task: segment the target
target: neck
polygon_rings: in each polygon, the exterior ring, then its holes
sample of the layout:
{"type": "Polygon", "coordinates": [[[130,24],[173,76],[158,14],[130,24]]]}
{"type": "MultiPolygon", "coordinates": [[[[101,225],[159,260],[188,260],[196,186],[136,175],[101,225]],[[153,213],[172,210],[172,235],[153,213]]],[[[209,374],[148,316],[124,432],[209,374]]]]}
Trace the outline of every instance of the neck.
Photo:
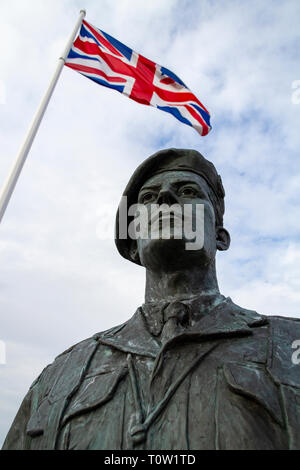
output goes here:
{"type": "Polygon", "coordinates": [[[169,301],[178,299],[188,299],[196,296],[215,295],[219,294],[219,290],[216,276],[215,263],[203,269],[196,267],[180,271],[170,272],[155,272],[147,270],[146,275],[146,284],[145,301],[150,302],[169,301]]]}

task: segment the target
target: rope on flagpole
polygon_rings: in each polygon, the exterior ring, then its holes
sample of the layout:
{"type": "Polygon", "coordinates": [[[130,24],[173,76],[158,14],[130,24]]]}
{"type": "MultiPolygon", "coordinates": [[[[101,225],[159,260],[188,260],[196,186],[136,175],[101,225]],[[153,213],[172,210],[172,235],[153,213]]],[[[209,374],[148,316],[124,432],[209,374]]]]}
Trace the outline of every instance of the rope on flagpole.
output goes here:
{"type": "Polygon", "coordinates": [[[86,14],[86,10],[81,10],[79,17],[66,45],[62,55],[59,57],[57,66],[49,85],[40,103],[25,137],[25,138],[21,146],[16,160],[4,184],[0,194],[0,223],[2,219],[18,179],[39,127],[60,75],[77,33],[86,14]]]}

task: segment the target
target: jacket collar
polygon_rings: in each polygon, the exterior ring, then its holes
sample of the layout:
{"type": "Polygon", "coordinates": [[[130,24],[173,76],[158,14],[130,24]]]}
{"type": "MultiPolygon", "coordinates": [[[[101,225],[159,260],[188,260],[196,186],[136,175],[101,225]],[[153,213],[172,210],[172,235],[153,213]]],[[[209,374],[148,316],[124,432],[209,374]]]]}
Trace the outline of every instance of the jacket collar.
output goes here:
{"type": "MultiPolygon", "coordinates": [[[[267,317],[259,315],[255,311],[247,310],[238,306],[228,297],[214,307],[208,314],[204,316],[192,326],[186,329],[185,331],[169,341],[170,345],[177,341],[185,340],[196,341],[202,341],[233,336],[244,336],[252,334],[252,328],[263,325],[267,323],[267,317]]],[[[124,352],[132,353],[155,358],[162,348],[161,344],[149,330],[141,306],[135,313],[132,318],[125,323],[117,327],[99,334],[99,341],[104,344],[114,347],[124,352]]],[[[166,349],[167,345],[166,343],[162,349],[166,349]]]]}
{"type": "Polygon", "coordinates": [[[148,328],[151,334],[158,337],[163,328],[165,319],[165,311],[171,303],[177,303],[185,305],[188,316],[188,322],[191,326],[198,322],[202,317],[208,314],[219,304],[225,300],[224,296],[220,294],[207,294],[195,296],[193,298],[176,300],[171,301],[149,302],[142,305],[142,311],[148,328]]]}

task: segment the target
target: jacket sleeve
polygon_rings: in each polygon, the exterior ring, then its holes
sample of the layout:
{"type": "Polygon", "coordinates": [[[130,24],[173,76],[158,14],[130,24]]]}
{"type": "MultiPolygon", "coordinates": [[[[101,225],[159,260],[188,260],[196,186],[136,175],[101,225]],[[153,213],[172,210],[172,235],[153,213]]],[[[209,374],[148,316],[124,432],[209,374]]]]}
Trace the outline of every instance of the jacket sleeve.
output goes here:
{"type": "Polygon", "coordinates": [[[24,399],[9,431],[3,446],[3,450],[54,449],[61,418],[68,401],[68,397],[77,390],[85,375],[85,373],[91,359],[99,344],[97,339],[90,338],[73,346],[56,358],[53,363],[46,367],[32,385],[24,399]]]}
{"type": "Polygon", "coordinates": [[[27,424],[30,418],[32,408],[33,396],[35,391],[34,387],[29,390],[24,399],[13,422],[5,440],[2,450],[30,450],[30,444],[31,438],[27,435],[26,430],[27,424]]]}
{"type": "Polygon", "coordinates": [[[47,366],[42,372],[34,381],[30,387],[25,397],[22,402],[20,407],[10,428],[3,445],[2,450],[29,450],[31,445],[31,438],[27,431],[27,426],[31,416],[37,407],[39,399],[41,379],[49,366],[47,366]]]}

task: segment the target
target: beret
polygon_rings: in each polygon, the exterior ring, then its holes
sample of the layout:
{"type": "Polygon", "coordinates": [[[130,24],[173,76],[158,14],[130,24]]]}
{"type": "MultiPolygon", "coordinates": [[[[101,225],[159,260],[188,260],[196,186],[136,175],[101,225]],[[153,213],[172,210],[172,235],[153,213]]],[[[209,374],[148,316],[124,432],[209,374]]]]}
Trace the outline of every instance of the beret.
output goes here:
{"type": "MultiPolygon", "coordinates": [[[[223,225],[224,205],[224,201],[225,193],[220,175],[217,172],[214,165],[197,151],[190,149],[181,149],[171,148],[159,151],[149,157],[140,164],[135,171],[129,181],[122,195],[127,197],[127,206],[128,208],[133,204],[137,203],[139,191],[145,182],[151,177],[157,174],[168,171],[191,171],[201,176],[207,183],[211,190],[210,198],[215,211],[217,225],[223,225]]],[[[119,237],[119,215],[121,204],[120,204],[116,215],[115,232],[115,242],[118,250],[121,255],[128,260],[133,261],[130,252],[132,241],[128,236],[126,240],[119,237]]],[[[130,217],[128,217],[128,225],[130,222],[130,217]]],[[[140,264],[138,259],[135,263],[140,264]]]]}

